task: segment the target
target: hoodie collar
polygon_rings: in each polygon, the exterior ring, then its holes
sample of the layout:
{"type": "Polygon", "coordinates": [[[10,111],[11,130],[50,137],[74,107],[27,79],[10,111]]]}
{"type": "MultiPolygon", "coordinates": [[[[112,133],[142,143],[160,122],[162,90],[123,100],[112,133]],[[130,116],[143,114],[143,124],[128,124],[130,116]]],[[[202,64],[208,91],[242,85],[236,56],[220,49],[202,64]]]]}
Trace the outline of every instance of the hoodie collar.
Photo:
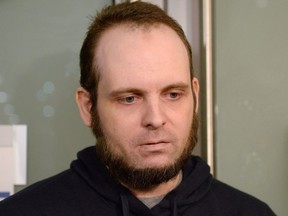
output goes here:
{"type": "Polygon", "coordinates": [[[80,177],[84,179],[85,182],[99,194],[109,200],[113,202],[119,202],[119,192],[124,193],[125,188],[113,180],[110,176],[108,171],[98,158],[97,158],[95,146],[91,146],[77,153],[77,158],[79,158],[71,163],[71,169],[75,171],[80,177]]]}
{"type": "Polygon", "coordinates": [[[210,173],[210,168],[200,157],[192,156],[183,169],[183,178],[181,183],[173,190],[167,194],[161,202],[150,210],[127,189],[115,181],[111,178],[107,169],[103,165],[97,157],[95,146],[91,146],[81,151],[77,154],[78,159],[71,163],[71,169],[75,171],[89,186],[105,199],[107,199],[116,204],[122,204],[123,215],[129,215],[129,211],[133,212],[137,215],[151,215],[151,210],[156,215],[165,209],[171,212],[172,215],[177,215],[178,209],[186,205],[196,202],[206,195],[210,188],[210,185],[213,179],[210,173]]]}

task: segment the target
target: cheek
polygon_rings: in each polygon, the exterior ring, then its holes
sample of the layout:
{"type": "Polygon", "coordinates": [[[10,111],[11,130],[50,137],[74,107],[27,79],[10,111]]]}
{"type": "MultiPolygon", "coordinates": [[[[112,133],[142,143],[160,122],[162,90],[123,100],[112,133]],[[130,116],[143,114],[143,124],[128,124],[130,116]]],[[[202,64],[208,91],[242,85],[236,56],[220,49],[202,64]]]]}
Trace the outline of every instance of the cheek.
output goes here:
{"type": "MultiPolygon", "coordinates": [[[[131,130],[133,122],[131,122],[129,118],[125,117],[122,117],[118,115],[111,114],[107,116],[103,115],[100,118],[101,124],[106,131],[110,131],[111,135],[116,134],[121,134],[125,135],[127,134],[126,130],[127,131],[133,132],[131,130]]],[[[135,129],[135,126],[134,127],[135,129]]]]}
{"type": "Polygon", "coordinates": [[[116,148],[125,148],[124,144],[128,144],[136,129],[135,122],[132,122],[131,119],[126,116],[120,115],[118,112],[117,114],[108,110],[103,111],[99,110],[99,113],[101,125],[100,125],[105,136],[108,145],[119,146],[116,148]]]}
{"type": "Polygon", "coordinates": [[[189,107],[191,108],[188,108],[176,116],[175,119],[177,125],[176,126],[176,130],[178,130],[179,136],[180,138],[187,139],[188,135],[189,137],[191,126],[192,126],[193,114],[193,107],[189,107]]]}

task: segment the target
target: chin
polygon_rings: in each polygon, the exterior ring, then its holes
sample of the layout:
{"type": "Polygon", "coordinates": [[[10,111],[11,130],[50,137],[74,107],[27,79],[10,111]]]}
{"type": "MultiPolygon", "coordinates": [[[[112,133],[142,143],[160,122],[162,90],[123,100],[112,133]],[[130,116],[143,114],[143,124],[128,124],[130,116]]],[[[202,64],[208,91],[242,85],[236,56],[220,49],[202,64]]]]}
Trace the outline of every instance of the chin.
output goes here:
{"type": "Polygon", "coordinates": [[[150,160],[148,163],[142,164],[138,164],[134,166],[137,169],[159,169],[167,167],[172,166],[174,161],[168,160],[170,161],[166,160],[165,161],[163,160],[158,160],[154,161],[151,162],[150,160]]]}

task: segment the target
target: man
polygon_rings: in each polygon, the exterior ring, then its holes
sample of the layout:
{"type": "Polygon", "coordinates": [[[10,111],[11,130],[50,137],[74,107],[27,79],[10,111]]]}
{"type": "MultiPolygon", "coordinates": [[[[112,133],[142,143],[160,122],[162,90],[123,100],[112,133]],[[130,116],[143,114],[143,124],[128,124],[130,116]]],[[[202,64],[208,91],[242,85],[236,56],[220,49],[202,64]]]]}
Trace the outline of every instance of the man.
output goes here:
{"type": "Polygon", "coordinates": [[[266,204],[250,196],[219,182],[210,175],[209,168],[199,157],[190,156],[197,141],[197,133],[198,121],[197,117],[199,84],[197,79],[193,76],[191,49],[180,26],[156,6],[146,3],[136,2],[122,4],[105,8],[97,16],[90,27],[82,47],[80,56],[81,76],[81,87],[77,89],[76,99],[84,124],[91,128],[97,140],[97,145],[78,152],[78,160],[72,162],[70,169],[60,174],[37,183],[3,201],[0,206],[0,215],[30,215],[68,216],[115,215],[204,215],[230,215],[275,215],[266,204]]]}

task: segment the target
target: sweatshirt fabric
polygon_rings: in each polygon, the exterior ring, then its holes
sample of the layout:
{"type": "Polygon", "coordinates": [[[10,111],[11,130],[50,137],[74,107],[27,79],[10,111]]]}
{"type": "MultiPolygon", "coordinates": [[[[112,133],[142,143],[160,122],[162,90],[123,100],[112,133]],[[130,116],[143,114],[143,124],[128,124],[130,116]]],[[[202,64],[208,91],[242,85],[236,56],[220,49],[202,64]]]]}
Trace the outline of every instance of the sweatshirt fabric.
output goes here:
{"type": "Polygon", "coordinates": [[[126,188],[112,179],[109,174],[106,168],[97,157],[95,147],[88,147],[77,154],[78,159],[72,162],[69,169],[57,175],[41,181],[32,185],[8,198],[0,202],[0,216],[137,216],[226,216],[270,216],[275,215],[269,207],[261,201],[251,196],[229,186],[217,180],[211,175],[209,166],[199,157],[192,156],[182,171],[183,175],[182,182],[173,190],[164,197],[159,204],[150,209],[138,199],[126,188]]]}

